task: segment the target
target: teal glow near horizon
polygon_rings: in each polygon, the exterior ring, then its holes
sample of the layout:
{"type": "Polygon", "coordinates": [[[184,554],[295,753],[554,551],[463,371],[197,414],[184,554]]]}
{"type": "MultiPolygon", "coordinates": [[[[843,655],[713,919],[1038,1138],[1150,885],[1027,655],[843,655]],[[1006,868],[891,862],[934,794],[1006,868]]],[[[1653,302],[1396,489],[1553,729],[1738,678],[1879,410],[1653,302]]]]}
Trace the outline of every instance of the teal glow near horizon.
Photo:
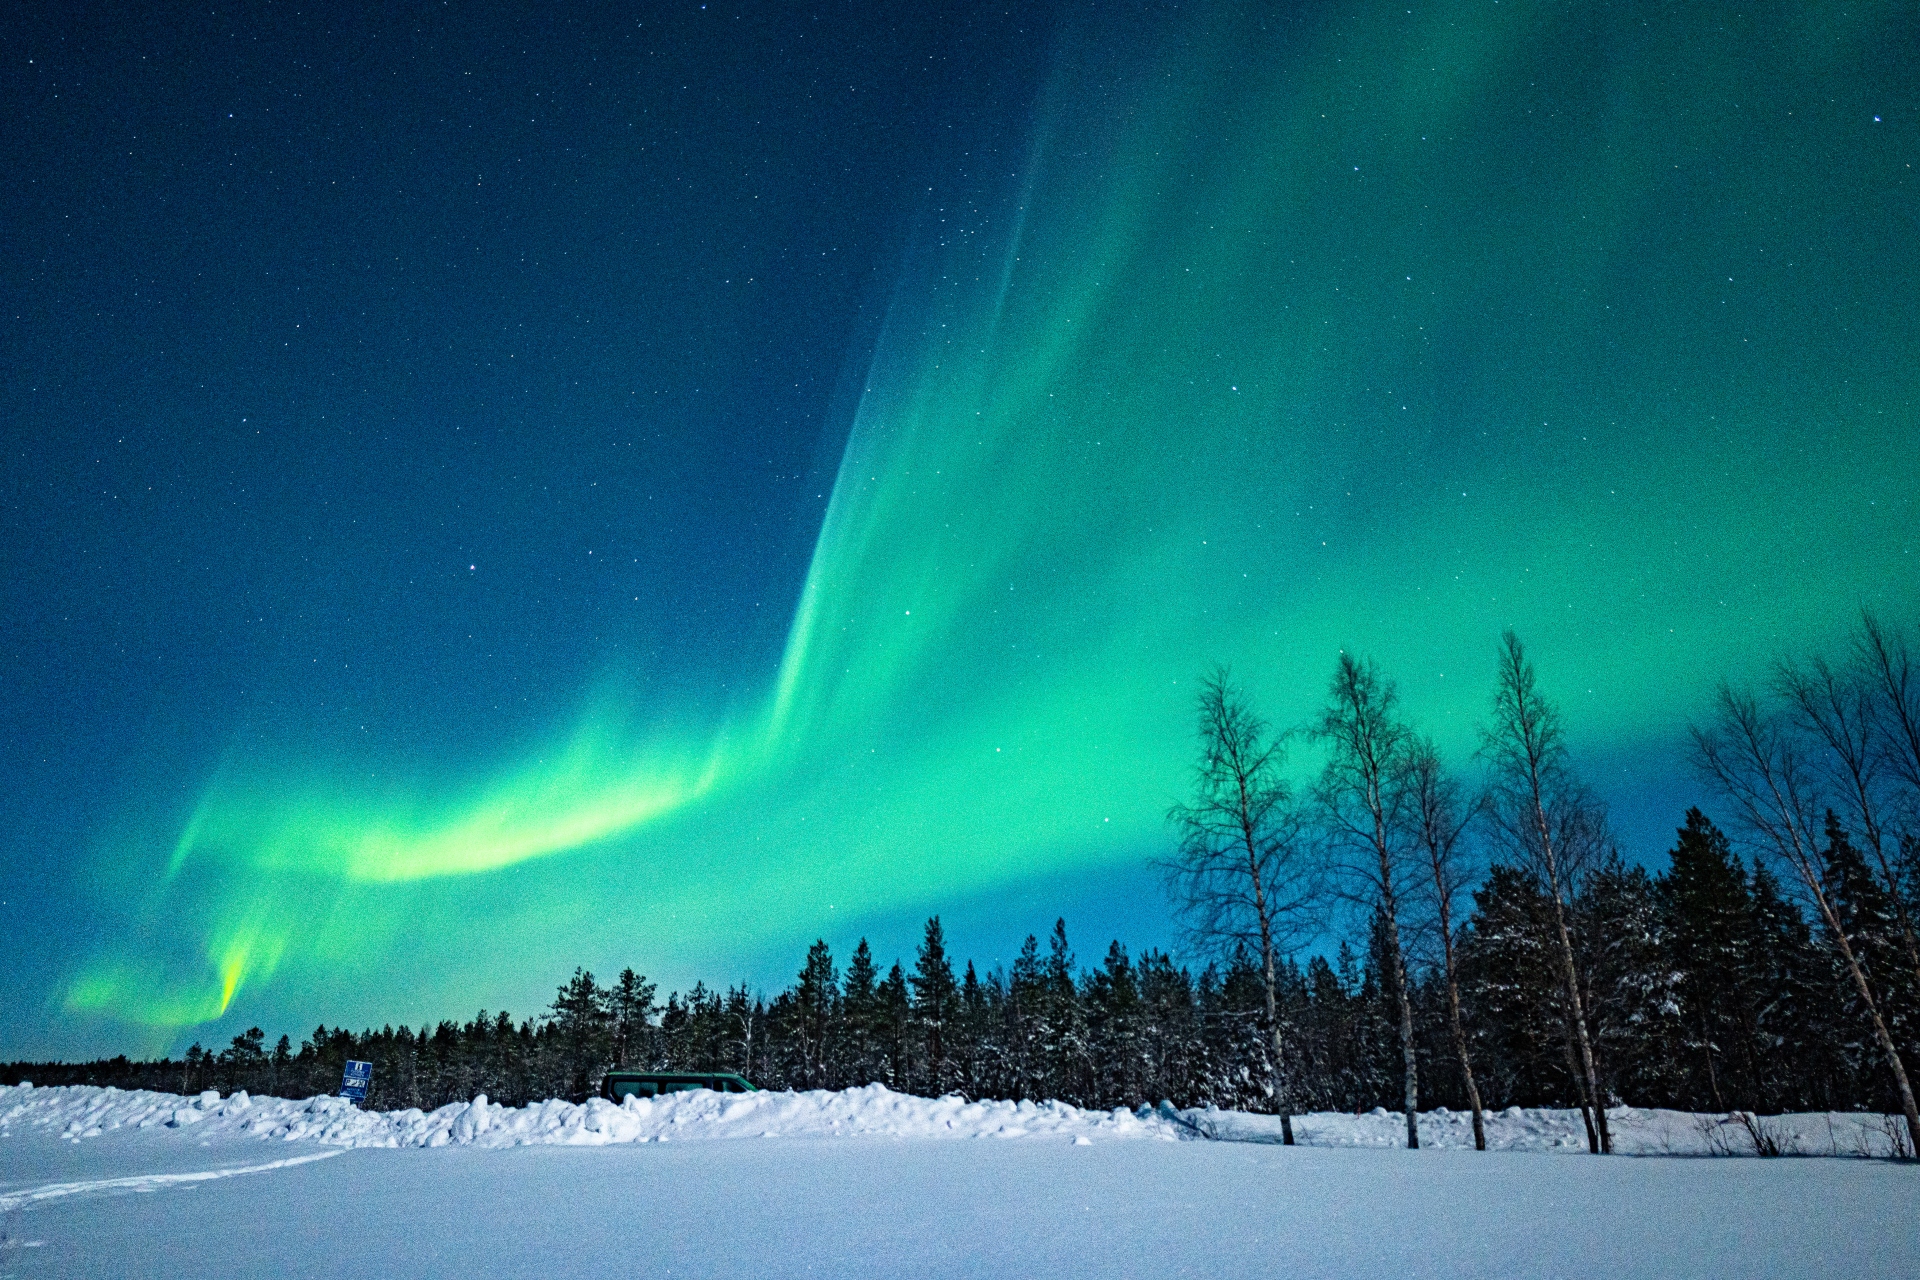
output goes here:
{"type": "Polygon", "coordinates": [[[1518,629],[1588,756],[1671,750],[1717,680],[1750,677],[1782,649],[1833,644],[1864,603],[1906,622],[1920,593],[1913,548],[1920,455],[1915,362],[1914,103],[1876,111],[1850,70],[1909,19],[1891,5],[1817,23],[1784,9],[1731,34],[1703,16],[1657,29],[1555,6],[1511,4],[1274,23],[1257,6],[1209,8],[1165,31],[1068,39],[1019,163],[930,194],[854,409],[844,454],[776,669],[736,673],[748,693],[669,706],[639,675],[617,671],[517,744],[446,744],[449,766],[311,750],[297,738],[230,753],[178,831],[129,840],[103,856],[148,895],[141,926],[80,967],[66,1007],[156,1029],[162,1037],[237,1009],[310,1005],[349,986],[415,1020],[571,966],[791,946],[857,921],[1078,870],[1138,863],[1164,844],[1163,816],[1187,778],[1191,682],[1211,662],[1230,661],[1278,723],[1307,718],[1342,647],[1371,654],[1399,683],[1409,712],[1464,764],[1486,705],[1498,633],[1518,629]]]}

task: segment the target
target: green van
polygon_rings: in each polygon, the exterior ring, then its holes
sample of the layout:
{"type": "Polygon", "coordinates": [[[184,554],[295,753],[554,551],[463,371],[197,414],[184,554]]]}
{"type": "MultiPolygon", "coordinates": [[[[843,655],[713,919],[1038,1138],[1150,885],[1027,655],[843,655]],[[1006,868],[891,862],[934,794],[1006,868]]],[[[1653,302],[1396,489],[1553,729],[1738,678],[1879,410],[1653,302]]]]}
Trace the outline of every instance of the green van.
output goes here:
{"type": "Polygon", "coordinates": [[[704,1089],[724,1093],[758,1092],[759,1088],[742,1076],[734,1073],[666,1073],[613,1071],[604,1075],[600,1089],[601,1097],[618,1102],[630,1096],[651,1098],[671,1093],[704,1089]]]}

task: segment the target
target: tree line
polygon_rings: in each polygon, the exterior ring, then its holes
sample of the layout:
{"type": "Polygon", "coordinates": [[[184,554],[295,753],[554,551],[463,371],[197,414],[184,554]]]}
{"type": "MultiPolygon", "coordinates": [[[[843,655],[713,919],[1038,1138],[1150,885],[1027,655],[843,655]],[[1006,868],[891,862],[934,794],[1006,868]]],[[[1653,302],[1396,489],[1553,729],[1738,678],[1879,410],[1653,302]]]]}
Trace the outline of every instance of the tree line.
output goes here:
{"type": "Polygon", "coordinates": [[[1907,1067],[1920,1045],[1920,692],[1906,641],[1864,613],[1843,659],[1783,658],[1760,690],[1721,687],[1711,717],[1691,727],[1694,767],[1724,802],[1745,855],[1698,809],[1689,812],[1660,879],[1623,859],[1600,801],[1575,768],[1557,710],[1541,693],[1525,648],[1511,631],[1502,636],[1490,713],[1479,730],[1479,786],[1470,790],[1401,712],[1396,687],[1369,661],[1341,653],[1318,716],[1295,730],[1274,732],[1223,668],[1203,681],[1198,698],[1200,753],[1191,799],[1169,814],[1181,838],[1165,869],[1193,950],[1257,955],[1268,1035],[1262,1046],[1267,1097],[1292,1142],[1290,1115],[1315,1073],[1287,1034],[1281,959],[1341,918],[1366,927],[1370,978],[1378,985],[1409,1147],[1416,1146],[1423,1084],[1463,1094],[1482,1149],[1487,1099],[1544,1086],[1582,1112],[1591,1151],[1611,1150],[1607,1109],[1617,1101],[1772,1111],[1793,1105],[1874,1106],[1903,1114],[1909,1146],[1920,1150],[1920,1117],[1907,1067]],[[1283,766],[1295,738],[1318,747],[1325,764],[1311,784],[1296,785],[1283,766]],[[1471,916],[1458,931],[1453,922],[1474,883],[1471,916]]]}
{"type": "Polygon", "coordinates": [[[1691,809],[1659,874],[1622,857],[1596,796],[1580,779],[1521,642],[1507,635],[1471,787],[1401,716],[1395,687],[1367,660],[1341,655],[1321,714],[1294,733],[1273,732],[1224,670],[1204,679],[1197,702],[1200,754],[1189,799],[1170,813],[1176,846],[1163,865],[1192,962],[1112,942],[1096,965],[1078,963],[1063,921],[984,974],[949,955],[939,917],[929,920],[913,962],[882,968],[863,939],[842,966],[824,939],[813,944],[791,985],[769,998],[742,985],[669,994],[630,968],[607,984],[578,969],[536,1018],[493,1013],[417,1028],[315,1029],[298,1047],[252,1028],[215,1053],[193,1046],[181,1061],[13,1064],[3,1077],[194,1091],[210,1087],[297,1096],[336,1091],[346,1059],[376,1064],[369,1106],[429,1108],[480,1094],[511,1104],[591,1095],[609,1068],[740,1072],[766,1088],[839,1088],[876,1083],[909,1093],[1062,1100],[1100,1108],[1171,1102],[1278,1113],[1289,1134],[1296,1110],[1404,1110],[1412,1146],[1423,1106],[1471,1111],[1482,1142],[1484,1111],[1518,1104],[1580,1107],[1593,1151],[1609,1149],[1606,1108],[1619,1102],[1705,1111],[1869,1109],[1903,1114],[1920,1140],[1906,1067],[1920,1052],[1920,692],[1903,639],[1865,617],[1845,661],[1783,661],[1760,689],[1722,689],[1713,718],[1694,728],[1695,763],[1724,803],[1727,829],[1691,809]],[[1296,737],[1319,746],[1325,766],[1309,783],[1287,777],[1286,750],[1296,737]]]}

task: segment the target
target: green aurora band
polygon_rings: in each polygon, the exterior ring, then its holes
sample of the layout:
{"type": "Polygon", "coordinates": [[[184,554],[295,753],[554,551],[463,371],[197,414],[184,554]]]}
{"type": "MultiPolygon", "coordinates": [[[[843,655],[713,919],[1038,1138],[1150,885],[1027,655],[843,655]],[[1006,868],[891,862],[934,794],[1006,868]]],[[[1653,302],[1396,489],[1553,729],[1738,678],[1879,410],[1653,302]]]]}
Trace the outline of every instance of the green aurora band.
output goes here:
{"type": "Polygon", "coordinates": [[[1917,245],[1914,104],[1878,123],[1868,91],[1914,34],[1909,8],[1864,5],[1843,16],[1780,5],[1743,19],[1507,2],[1275,24],[1257,6],[1212,8],[1169,29],[1067,40],[1022,163],[932,209],[879,339],[778,671],[745,704],[670,708],[617,674],[583,698],[574,722],[509,765],[369,787],[367,761],[312,758],[295,743],[230,752],[180,832],[117,841],[102,857],[145,896],[138,923],[75,975],[67,1007],[146,1027],[162,1041],[251,997],[285,1007],[372,983],[375,1007],[437,1014],[520,973],[633,954],[715,959],[834,933],[867,917],[1150,854],[1188,767],[1191,680],[1213,660],[1230,660],[1280,723],[1306,717],[1341,646],[1363,648],[1399,680],[1410,711],[1460,761],[1471,751],[1501,627],[1528,639],[1584,753],[1668,750],[1720,678],[1752,676],[1782,647],[1832,644],[1862,602],[1907,617],[1915,591],[1917,245]]]}

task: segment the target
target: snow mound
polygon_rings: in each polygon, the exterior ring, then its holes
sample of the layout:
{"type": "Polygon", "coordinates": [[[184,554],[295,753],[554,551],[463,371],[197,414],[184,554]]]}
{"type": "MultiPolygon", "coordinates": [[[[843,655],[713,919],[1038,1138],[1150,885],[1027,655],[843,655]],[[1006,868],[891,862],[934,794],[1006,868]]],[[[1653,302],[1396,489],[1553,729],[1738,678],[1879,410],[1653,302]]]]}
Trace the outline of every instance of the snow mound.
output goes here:
{"type": "Polygon", "coordinates": [[[234,1135],[352,1147],[583,1145],[773,1137],[1015,1138],[1175,1140],[1196,1135],[1170,1112],[1091,1111],[1056,1102],[969,1101],[957,1096],[930,1099],[900,1094],[876,1084],[848,1090],[722,1094],[699,1090],[653,1099],[629,1098],[619,1105],[597,1098],[580,1105],[555,1099],[518,1108],[492,1103],[484,1095],[427,1112],[414,1108],[389,1112],[362,1111],[343,1098],[320,1096],[300,1101],[207,1091],[195,1097],[103,1087],[0,1087],[0,1137],[25,1128],[77,1141],[124,1129],[190,1129],[197,1138],[234,1135]]]}
{"type": "MultiPolygon", "coordinates": [[[[1899,1150],[1903,1120],[1871,1113],[1806,1113],[1742,1118],[1741,1113],[1715,1114],[1618,1106],[1607,1112],[1614,1153],[1625,1155],[1757,1155],[1756,1138],[1768,1140],[1780,1154],[1884,1158],[1899,1150]]],[[[1589,1143],[1579,1110],[1515,1107],[1485,1114],[1488,1150],[1587,1152],[1589,1143]]],[[[1322,1112],[1294,1116],[1296,1142],[1317,1147],[1403,1147],[1406,1141],[1405,1114],[1377,1109],[1362,1115],[1322,1112]]],[[[1278,1117],[1205,1109],[1177,1113],[1199,1136],[1226,1141],[1278,1143],[1282,1137],[1278,1117]]],[[[1470,1113],[1439,1109],[1419,1114],[1419,1136],[1423,1148],[1471,1149],[1474,1144],[1470,1113]]]]}
{"type": "MultiPolygon", "coordinates": [[[[492,1103],[483,1095],[433,1110],[363,1111],[341,1097],[318,1096],[302,1101],[208,1091],[193,1097],[104,1087],[0,1087],[0,1138],[25,1131],[77,1141],[125,1130],[185,1131],[197,1139],[243,1136],[349,1147],[599,1145],[724,1139],[870,1137],[913,1139],[1051,1138],[1081,1144],[1112,1139],[1203,1140],[1280,1143],[1281,1127],[1275,1116],[1205,1109],[1088,1110],[1058,1102],[969,1101],[956,1095],[933,1099],[901,1094],[876,1084],[849,1090],[723,1094],[700,1090],[616,1104],[597,1098],[580,1105],[555,1099],[518,1108],[492,1103]]],[[[1765,1117],[1701,1114],[1621,1106],[1608,1111],[1615,1152],[1625,1155],[1755,1155],[1760,1137],[1782,1154],[1883,1157],[1895,1152],[1901,1135],[1898,1118],[1865,1113],[1815,1113],[1765,1117]]],[[[1486,1114],[1487,1145],[1494,1150],[1583,1153],[1588,1145],[1578,1110],[1511,1107],[1486,1114]]],[[[1406,1125],[1402,1114],[1378,1109],[1365,1114],[1313,1112],[1294,1117],[1296,1140],[1307,1147],[1403,1147],[1406,1125]]],[[[1429,1149],[1472,1148],[1471,1116],[1438,1108],[1419,1115],[1420,1144],[1429,1149]]]]}

